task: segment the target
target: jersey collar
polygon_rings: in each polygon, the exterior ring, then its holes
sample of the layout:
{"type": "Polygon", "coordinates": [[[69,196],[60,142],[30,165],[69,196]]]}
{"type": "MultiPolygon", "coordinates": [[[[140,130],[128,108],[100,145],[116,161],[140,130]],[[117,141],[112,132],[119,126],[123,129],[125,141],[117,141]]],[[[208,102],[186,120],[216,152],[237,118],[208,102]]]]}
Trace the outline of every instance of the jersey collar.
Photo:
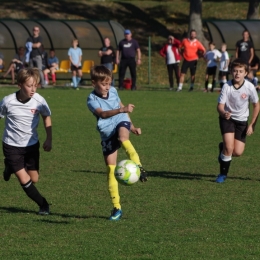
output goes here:
{"type": "Polygon", "coordinates": [[[244,84],[245,83],[245,79],[243,82],[238,88],[235,88],[233,78],[232,80],[232,85],[235,90],[237,90],[241,88],[244,84]]]}

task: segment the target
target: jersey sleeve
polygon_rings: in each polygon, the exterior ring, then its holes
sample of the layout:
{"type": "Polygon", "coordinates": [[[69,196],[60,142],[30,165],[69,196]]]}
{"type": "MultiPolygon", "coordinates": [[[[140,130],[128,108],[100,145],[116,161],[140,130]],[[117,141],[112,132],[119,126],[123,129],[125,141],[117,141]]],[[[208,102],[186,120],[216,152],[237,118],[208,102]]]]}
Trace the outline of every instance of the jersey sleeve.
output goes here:
{"type": "Polygon", "coordinates": [[[5,117],[7,113],[7,109],[5,103],[5,99],[4,99],[0,101],[0,118],[4,118],[5,117]]]}
{"type": "Polygon", "coordinates": [[[96,98],[94,94],[91,93],[88,98],[87,101],[87,105],[89,110],[93,113],[95,112],[95,110],[101,107],[99,103],[97,98],[96,98]]]}
{"type": "Polygon", "coordinates": [[[222,56],[222,54],[218,49],[216,54],[217,58],[221,58],[222,56]]]}
{"type": "Polygon", "coordinates": [[[50,116],[51,114],[50,108],[49,107],[45,99],[43,99],[42,102],[40,113],[42,116],[50,116]]]}
{"type": "Polygon", "coordinates": [[[250,88],[250,97],[249,99],[251,103],[255,104],[259,102],[259,99],[258,94],[254,86],[252,85],[250,88]]]}
{"type": "Polygon", "coordinates": [[[198,49],[202,51],[205,51],[205,47],[199,42],[198,43],[198,49]]]}
{"type": "Polygon", "coordinates": [[[227,52],[225,52],[225,60],[229,60],[229,56],[227,52]]]}
{"type": "Polygon", "coordinates": [[[221,92],[218,99],[218,103],[220,104],[224,104],[226,103],[227,95],[227,89],[228,85],[229,84],[225,83],[222,88],[221,92]]]}

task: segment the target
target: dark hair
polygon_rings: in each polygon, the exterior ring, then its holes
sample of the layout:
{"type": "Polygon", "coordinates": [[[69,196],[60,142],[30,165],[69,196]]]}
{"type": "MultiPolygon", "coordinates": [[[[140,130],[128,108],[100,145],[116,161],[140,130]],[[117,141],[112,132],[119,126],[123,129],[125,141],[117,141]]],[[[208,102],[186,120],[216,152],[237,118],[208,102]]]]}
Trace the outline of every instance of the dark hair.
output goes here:
{"type": "Polygon", "coordinates": [[[55,52],[55,50],[56,49],[52,48],[48,51],[52,52],[51,51],[55,52]]]}
{"type": "Polygon", "coordinates": [[[215,47],[215,44],[212,40],[211,42],[210,40],[209,45],[214,45],[215,47]]]}
{"type": "Polygon", "coordinates": [[[103,65],[98,65],[94,66],[91,70],[90,77],[91,75],[91,80],[98,81],[98,80],[103,81],[108,78],[111,78],[112,80],[112,74],[111,70],[110,70],[103,65]]]}
{"type": "Polygon", "coordinates": [[[231,65],[231,69],[232,71],[234,67],[244,67],[246,72],[248,73],[249,69],[248,63],[244,60],[240,58],[238,58],[234,60],[231,65]]]}

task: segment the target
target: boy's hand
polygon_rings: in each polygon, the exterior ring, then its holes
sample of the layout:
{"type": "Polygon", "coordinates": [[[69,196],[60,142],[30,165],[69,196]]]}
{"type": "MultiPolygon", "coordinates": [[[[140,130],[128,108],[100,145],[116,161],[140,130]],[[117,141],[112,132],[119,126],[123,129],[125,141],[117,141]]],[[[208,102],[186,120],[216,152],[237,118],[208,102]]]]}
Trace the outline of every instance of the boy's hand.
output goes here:
{"type": "Polygon", "coordinates": [[[120,112],[125,113],[131,113],[133,110],[135,106],[132,104],[127,104],[129,105],[120,108],[120,112]]]}
{"type": "Polygon", "coordinates": [[[47,138],[43,145],[43,146],[44,151],[48,151],[47,152],[51,151],[52,147],[52,141],[48,139],[47,138]]]}
{"type": "Polygon", "coordinates": [[[250,124],[247,129],[246,135],[250,136],[251,135],[254,133],[253,126],[250,124]]]}
{"type": "Polygon", "coordinates": [[[135,127],[131,129],[131,132],[135,134],[136,135],[141,135],[141,128],[135,128],[135,127]]]}
{"type": "Polygon", "coordinates": [[[231,116],[231,112],[227,111],[224,111],[224,114],[223,112],[222,117],[228,120],[229,120],[231,116]]]}

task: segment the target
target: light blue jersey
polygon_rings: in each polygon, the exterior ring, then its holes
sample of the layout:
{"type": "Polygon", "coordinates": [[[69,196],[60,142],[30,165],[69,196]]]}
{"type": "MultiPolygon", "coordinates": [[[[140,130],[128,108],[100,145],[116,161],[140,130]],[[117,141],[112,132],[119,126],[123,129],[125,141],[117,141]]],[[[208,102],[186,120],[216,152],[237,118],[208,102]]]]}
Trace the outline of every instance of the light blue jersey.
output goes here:
{"type": "Polygon", "coordinates": [[[68,56],[70,56],[72,60],[73,64],[78,64],[80,66],[81,66],[81,62],[79,63],[80,60],[80,56],[82,56],[82,52],[81,48],[78,47],[76,48],[71,47],[68,52],[68,56]]]}
{"type": "Polygon", "coordinates": [[[105,141],[115,134],[116,128],[116,127],[120,122],[125,121],[130,122],[130,120],[127,113],[121,113],[111,117],[105,119],[99,118],[94,114],[94,111],[99,108],[100,108],[104,111],[106,111],[120,108],[120,103],[121,101],[115,88],[111,86],[110,90],[109,90],[107,98],[103,98],[101,97],[93,91],[92,91],[88,97],[87,101],[87,105],[89,109],[97,118],[97,129],[100,133],[100,134],[102,141],[105,141]]]}

